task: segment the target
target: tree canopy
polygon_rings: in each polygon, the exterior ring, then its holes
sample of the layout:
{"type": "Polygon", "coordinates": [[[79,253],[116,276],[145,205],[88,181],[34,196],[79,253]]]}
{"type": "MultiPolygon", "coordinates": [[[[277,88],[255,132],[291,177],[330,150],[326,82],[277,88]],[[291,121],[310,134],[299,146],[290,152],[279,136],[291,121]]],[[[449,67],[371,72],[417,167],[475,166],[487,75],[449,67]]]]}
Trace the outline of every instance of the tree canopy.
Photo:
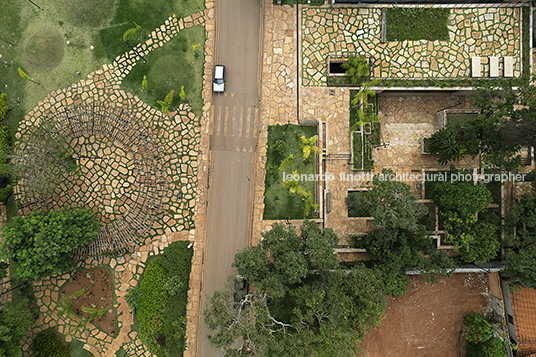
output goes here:
{"type": "Polygon", "coordinates": [[[433,150],[440,154],[439,161],[443,164],[452,160],[460,159],[466,153],[473,157],[481,155],[482,162],[486,165],[503,169],[507,171],[516,171],[521,163],[518,151],[521,146],[536,146],[536,88],[532,86],[519,86],[515,92],[510,82],[500,80],[478,88],[473,98],[474,104],[482,110],[477,119],[461,124],[447,124],[447,128],[432,135],[431,141],[437,144],[433,150]]]}
{"type": "Polygon", "coordinates": [[[379,272],[360,265],[348,270],[342,270],[332,248],[338,240],[331,230],[320,230],[315,222],[305,221],[298,234],[293,227],[275,224],[270,231],[263,234],[264,238],[260,245],[247,248],[236,254],[234,264],[241,276],[247,277],[252,288],[249,292],[238,289],[237,278],[231,278],[224,289],[216,292],[209,298],[204,311],[205,322],[212,331],[208,339],[217,347],[226,350],[226,356],[262,356],[266,355],[303,356],[350,356],[359,351],[359,344],[367,328],[377,326],[383,317],[387,299],[383,291],[384,286],[379,272]]]}
{"type": "Polygon", "coordinates": [[[282,355],[291,357],[322,356],[330,357],[354,355],[359,349],[359,344],[366,330],[379,324],[383,317],[387,300],[382,290],[383,285],[378,273],[362,266],[358,266],[349,271],[339,270],[310,275],[301,283],[291,288],[283,298],[275,299],[262,290],[255,288],[255,292],[242,295],[238,298],[232,284],[228,284],[225,290],[217,291],[209,299],[204,312],[205,321],[212,332],[208,339],[217,347],[226,350],[226,356],[251,356],[282,355]]]}
{"type": "Polygon", "coordinates": [[[398,181],[387,179],[390,175],[394,175],[393,171],[389,169],[384,169],[381,176],[379,175],[374,176],[370,190],[358,195],[349,195],[346,200],[347,207],[353,211],[367,212],[369,216],[374,218],[373,225],[377,228],[398,228],[412,230],[417,230],[422,216],[426,214],[427,210],[423,205],[417,202],[417,197],[412,193],[409,185],[398,181]]]}
{"type": "Polygon", "coordinates": [[[28,302],[25,300],[9,302],[4,303],[0,312],[0,357],[23,357],[23,352],[19,342],[26,334],[28,329],[34,324],[32,313],[28,308],[28,302]]]}
{"type": "Polygon", "coordinates": [[[17,273],[21,279],[27,280],[42,279],[51,275],[60,274],[71,269],[73,265],[72,259],[68,255],[76,248],[92,241],[96,238],[100,224],[93,218],[93,214],[83,209],[75,209],[66,208],[49,212],[39,211],[32,212],[27,216],[17,216],[2,227],[3,237],[3,242],[0,249],[0,253],[3,258],[11,259],[19,263],[17,273]]]}
{"type": "Polygon", "coordinates": [[[531,194],[525,193],[517,204],[513,206],[510,212],[505,218],[505,226],[507,241],[510,246],[506,251],[504,259],[507,265],[507,269],[503,273],[514,281],[528,287],[536,288],[536,204],[536,200],[531,194]]]}
{"type": "Polygon", "coordinates": [[[286,292],[288,286],[301,283],[310,270],[325,270],[338,268],[339,262],[333,248],[338,242],[338,236],[330,229],[321,230],[315,222],[306,220],[301,227],[299,236],[293,227],[287,227],[282,224],[275,224],[270,231],[263,233],[263,239],[258,246],[248,247],[236,254],[233,266],[237,268],[239,274],[245,277],[253,284],[257,284],[273,296],[280,296],[286,292]]]}
{"type": "MultiPolygon", "coordinates": [[[[498,235],[498,217],[492,214],[485,214],[483,219],[478,220],[480,213],[486,213],[489,205],[492,201],[492,194],[486,186],[481,184],[474,185],[473,181],[453,180],[436,182],[432,192],[432,198],[439,209],[439,213],[443,221],[444,228],[448,233],[447,238],[461,255],[461,259],[466,262],[486,262],[495,258],[500,248],[500,243],[498,235]]],[[[457,170],[452,167],[449,174],[454,175],[459,173],[463,174],[467,172],[457,170]]]]}

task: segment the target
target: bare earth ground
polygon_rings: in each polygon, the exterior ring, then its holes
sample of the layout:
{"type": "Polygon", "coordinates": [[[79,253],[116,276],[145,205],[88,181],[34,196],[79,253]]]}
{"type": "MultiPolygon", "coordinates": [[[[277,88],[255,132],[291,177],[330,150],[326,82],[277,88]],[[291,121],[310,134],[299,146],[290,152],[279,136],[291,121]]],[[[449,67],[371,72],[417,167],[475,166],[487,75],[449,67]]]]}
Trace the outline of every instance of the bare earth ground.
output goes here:
{"type": "Polygon", "coordinates": [[[487,306],[488,280],[488,273],[459,273],[447,278],[440,278],[437,284],[420,282],[420,276],[412,276],[408,292],[399,298],[391,298],[386,309],[386,316],[377,330],[369,330],[362,342],[363,356],[370,357],[451,357],[464,356],[463,345],[464,337],[460,334],[464,316],[472,312],[480,312],[487,306]]]}

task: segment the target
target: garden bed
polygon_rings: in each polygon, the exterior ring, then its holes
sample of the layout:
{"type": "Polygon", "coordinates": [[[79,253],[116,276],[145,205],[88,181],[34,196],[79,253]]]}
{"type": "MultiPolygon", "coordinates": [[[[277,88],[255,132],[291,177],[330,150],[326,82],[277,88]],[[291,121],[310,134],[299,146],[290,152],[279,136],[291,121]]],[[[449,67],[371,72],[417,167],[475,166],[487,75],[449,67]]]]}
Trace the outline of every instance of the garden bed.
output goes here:
{"type": "MultiPolygon", "coordinates": [[[[317,135],[317,126],[280,125],[268,126],[268,134],[265,187],[264,200],[265,207],[263,217],[266,220],[289,219],[297,219],[312,218],[312,214],[305,216],[305,199],[298,193],[290,193],[289,189],[282,186],[283,174],[290,175],[295,171],[299,175],[315,175],[315,153],[312,151],[307,160],[303,161],[303,149],[302,151],[300,136],[304,135],[307,139],[317,135]],[[291,164],[283,170],[279,170],[283,161],[288,158],[292,153],[293,159],[291,164]]],[[[299,180],[299,186],[312,197],[315,198],[315,180],[299,180]]]]}
{"type": "Polygon", "coordinates": [[[365,135],[360,132],[352,132],[351,138],[352,146],[352,170],[373,170],[375,167],[375,163],[372,157],[372,147],[370,142],[368,138],[372,137],[372,133],[369,135],[365,135]],[[362,138],[365,137],[365,140],[362,138]]]}
{"type": "Polygon", "coordinates": [[[87,270],[83,269],[78,271],[72,280],[68,282],[63,286],[59,304],[65,306],[67,305],[63,298],[74,304],[72,312],[84,319],[89,319],[92,314],[87,309],[99,310],[103,313],[95,317],[89,322],[98,327],[105,332],[113,336],[117,335],[117,326],[114,308],[112,307],[114,299],[113,290],[113,278],[107,269],[97,269],[87,270]]]}
{"type": "Polygon", "coordinates": [[[134,324],[138,324],[139,336],[149,352],[158,356],[182,356],[186,345],[186,306],[188,301],[189,279],[191,268],[191,261],[194,249],[188,248],[189,241],[180,241],[170,245],[165,249],[164,253],[149,260],[136,289],[139,289],[139,299],[134,324]]]}

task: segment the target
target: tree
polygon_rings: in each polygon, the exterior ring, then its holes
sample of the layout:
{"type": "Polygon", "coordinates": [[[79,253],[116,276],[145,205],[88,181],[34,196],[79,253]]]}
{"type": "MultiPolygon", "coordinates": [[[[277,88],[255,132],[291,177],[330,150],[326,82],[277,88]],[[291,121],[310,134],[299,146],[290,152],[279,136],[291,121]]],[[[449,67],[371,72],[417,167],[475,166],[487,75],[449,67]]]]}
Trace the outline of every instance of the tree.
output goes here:
{"type": "Polygon", "coordinates": [[[40,211],[32,212],[27,217],[19,216],[14,217],[12,221],[2,226],[3,240],[0,250],[0,255],[6,259],[11,259],[19,263],[17,273],[21,279],[27,280],[42,279],[51,275],[64,273],[75,265],[69,255],[72,251],[82,245],[90,243],[97,237],[99,224],[93,217],[92,213],[83,209],[76,209],[64,208],[59,210],[47,212],[40,211]]]}
{"type": "Polygon", "coordinates": [[[439,154],[438,163],[444,165],[451,161],[458,161],[463,159],[463,155],[467,150],[463,144],[458,143],[458,137],[457,132],[448,127],[440,130],[434,133],[430,138],[430,152],[433,154],[439,154]]]}
{"type": "Polygon", "coordinates": [[[317,142],[318,136],[319,135],[312,136],[311,138],[307,139],[304,134],[300,136],[302,151],[303,149],[303,161],[307,160],[312,150],[318,154],[322,151],[317,147],[315,145],[316,140],[317,142]]]}
{"type": "Polygon", "coordinates": [[[123,35],[123,40],[124,42],[128,42],[129,38],[141,30],[141,26],[138,25],[134,22],[135,27],[128,29],[123,35]]]}
{"type": "Polygon", "coordinates": [[[225,349],[227,356],[264,356],[268,353],[272,355],[297,356],[345,356],[354,355],[359,349],[359,344],[366,329],[377,326],[383,317],[387,300],[382,290],[382,283],[377,272],[358,265],[354,269],[347,271],[339,270],[310,275],[303,282],[292,287],[282,299],[273,299],[262,290],[255,287],[255,291],[237,297],[236,290],[231,284],[227,284],[226,289],[217,292],[209,299],[204,312],[205,321],[213,332],[208,338],[215,346],[225,349]]]}
{"type": "Polygon", "coordinates": [[[432,239],[427,232],[426,226],[420,224],[416,230],[410,230],[392,227],[384,228],[378,228],[363,237],[363,244],[367,247],[367,251],[376,262],[375,266],[380,270],[385,286],[385,291],[395,297],[405,294],[410,281],[406,273],[409,268],[419,270],[425,281],[435,281],[435,275],[448,276],[455,268],[454,262],[448,257],[444,251],[438,251],[432,239]]]}
{"type": "MultiPolygon", "coordinates": [[[[478,214],[486,212],[489,205],[492,201],[492,194],[486,186],[479,184],[474,184],[472,180],[453,180],[451,175],[449,180],[436,182],[432,194],[432,198],[439,209],[439,213],[442,217],[444,226],[448,233],[448,239],[461,254],[461,259],[467,262],[486,262],[496,257],[500,247],[499,238],[497,232],[499,223],[497,217],[486,213],[486,220],[478,221],[478,214]]],[[[460,174],[465,176],[468,172],[456,170],[451,166],[450,175],[460,174]]]]}
{"type": "Polygon", "coordinates": [[[164,101],[157,101],[157,103],[161,106],[161,110],[162,112],[165,116],[169,116],[168,109],[171,104],[172,104],[173,98],[175,92],[176,91],[172,90],[165,96],[164,101]]]}
{"type": "Polygon", "coordinates": [[[528,287],[536,288],[536,217],[536,201],[532,195],[525,193],[517,204],[513,206],[510,212],[505,218],[505,226],[507,242],[510,247],[506,251],[504,259],[507,265],[504,275],[511,278],[515,282],[528,287]]]}
{"type": "Polygon", "coordinates": [[[23,353],[22,348],[19,342],[26,334],[28,329],[34,324],[33,317],[31,311],[27,308],[29,304],[27,300],[20,300],[22,301],[5,302],[0,312],[0,356],[5,357],[22,357],[23,353]]]}
{"type": "Polygon", "coordinates": [[[142,81],[142,89],[145,90],[148,88],[148,84],[147,77],[148,76],[144,75],[142,81]]]}
{"type": "Polygon", "coordinates": [[[332,248],[339,242],[336,234],[330,229],[321,230],[315,222],[306,220],[300,228],[301,232],[297,234],[295,229],[278,223],[273,225],[271,230],[263,233],[263,239],[258,246],[246,248],[236,254],[233,266],[237,268],[239,274],[247,278],[251,284],[255,284],[261,287],[272,296],[280,296],[286,292],[290,286],[301,283],[310,270],[324,270],[337,268],[339,262],[332,248]]]}
{"type": "MultiPolygon", "coordinates": [[[[374,219],[372,224],[377,228],[396,228],[412,230],[416,230],[422,216],[426,214],[427,210],[423,205],[417,202],[417,198],[411,191],[410,186],[405,183],[390,179],[390,177],[394,178],[394,174],[392,170],[388,169],[384,169],[381,175],[376,175],[373,179],[372,186],[369,190],[363,197],[361,203],[365,212],[369,212],[374,219]]],[[[350,196],[349,200],[354,200],[356,196],[350,196]]]]}
{"type": "MultiPolygon", "coordinates": [[[[486,209],[492,201],[492,194],[486,186],[479,184],[475,185],[472,180],[468,181],[462,180],[455,181],[451,179],[449,180],[436,182],[432,194],[432,198],[442,214],[449,211],[464,221],[475,221],[477,213],[486,209]]],[[[459,173],[464,175],[468,172],[456,170],[452,167],[449,175],[454,175],[459,173]]]]}
{"type": "Polygon", "coordinates": [[[350,79],[352,83],[356,84],[361,82],[364,80],[368,79],[369,75],[369,67],[368,60],[366,56],[354,56],[347,59],[349,60],[345,62],[340,66],[346,71],[345,73],[350,79]]]}
{"type": "Polygon", "coordinates": [[[474,104],[482,110],[477,119],[456,127],[448,124],[448,128],[457,134],[457,144],[450,145],[454,152],[458,148],[465,148],[472,157],[481,156],[482,162],[486,165],[503,169],[507,171],[516,171],[521,163],[518,151],[521,146],[534,146],[536,142],[536,90],[533,86],[521,85],[514,91],[509,81],[500,80],[494,83],[487,84],[479,88],[473,98],[474,104]]]}

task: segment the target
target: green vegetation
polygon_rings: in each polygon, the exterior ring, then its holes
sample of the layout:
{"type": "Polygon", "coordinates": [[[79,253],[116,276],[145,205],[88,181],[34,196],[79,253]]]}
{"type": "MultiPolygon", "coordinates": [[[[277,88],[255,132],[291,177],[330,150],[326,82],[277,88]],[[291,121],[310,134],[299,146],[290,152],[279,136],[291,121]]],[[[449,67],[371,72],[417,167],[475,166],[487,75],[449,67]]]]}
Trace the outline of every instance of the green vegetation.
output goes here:
{"type": "Polygon", "coordinates": [[[394,175],[393,171],[384,169],[380,175],[376,175],[373,180],[373,185],[368,191],[357,194],[349,195],[346,200],[347,207],[351,210],[364,212],[373,217],[374,230],[359,241],[360,246],[365,247],[373,260],[373,266],[380,271],[385,285],[384,291],[393,296],[399,296],[407,291],[407,286],[410,282],[406,274],[407,269],[412,268],[420,270],[425,281],[434,281],[436,275],[447,276],[455,266],[453,261],[448,258],[444,251],[437,251],[427,232],[431,230],[431,223],[428,218],[427,208],[417,201],[417,197],[412,192],[410,186],[405,183],[389,179],[389,175],[394,175]]]}
{"type": "Polygon", "coordinates": [[[450,9],[436,8],[396,7],[398,8],[387,8],[386,19],[387,17],[386,26],[387,26],[386,37],[387,41],[422,40],[436,41],[435,40],[449,41],[449,34],[447,26],[450,9]]]}
{"type": "Polygon", "coordinates": [[[366,204],[365,197],[368,191],[351,191],[345,199],[346,204],[348,209],[348,217],[371,217],[371,212],[367,211],[365,206],[366,204]]]}
{"type": "Polygon", "coordinates": [[[365,135],[360,132],[352,132],[353,161],[352,166],[354,170],[373,170],[375,166],[372,157],[372,147],[369,140],[363,140],[363,135],[368,139],[371,135],[369,134],[365,135]]]}
{"type": "MultiPolygon", "coordinates": [[[[155,2],[147,0],[96,0],[92,1],[76,0],[53,0],[41,5],[47,11],[39,11],[29,2],[11,2],[3,4],[0,19],[2,26],[2,38],[14,45],[3,42],[2,63],[0,67],[0,87],[16,102],[12,103],[12,114],[6,124],[9,128],[11,135],[15,134],[19,121],[49,93],[60,88],[66,88],[84,78],[91,72],[98,69],[105,63],[110,63],[118,56],[130,49],[122,40],[123,34],[132,27],[134,22],[142,29],[128,40],[134,46],[174,14],[167,2],[155,2]],[[39,85],[24,81],[16,70],[20,67],[25,70],[31,78],[40,83],[39,85]]],[[[169,0],[179,18],[204,10],[204,2],[200,0],[169,0]]],[[[170,89],[164,88],[162,98],[170,89]]],[[[202,35],[198,43],[205,43],[202,35]]],[[[159,88],[165,84],[154,82],[159,88]]],[[[188,57],[184,63],[193,62],[188,57]]],[[[184,82],[187,91],[190,84],[184,82]]]]}
{"type": "MultiPolygon", "coordinates": [[[[117,56],[128,50],[128,47],[122,42],[122,38],[125,31],[132,27],[133,21],[141,27],[138,38],[130,38],[129,42],[134,46],[143,39],[147,39],[145,35],[162,25],[173,13],[170,7],[165,1],[159,2],[155,2],[147,0],[115,0],[115,13],[108,25],[101,29],[99,36],[102,44],[101,53],[107,57],[108,61],[112,61],[117,56]]],[[[187,16],[205,9],[203,1],[197,0],[182,1],[180,0],[168,0],[179,18],[187,16]]]]}
{"type": "Polygon", "coordinates": [[[268,145],[266,167],[265,192],[264,202],[265,206],[263,219],[296,219],[311,218],[314,210],[315,180],[301,180],[294,180],[288,177],[295,173],[299,175],[315,175],[315,169],[314,156],[310,155],[305,159],[306,150],[312,151],[310,143],[306,146],[302,142],[302,138],[311,139],[317,135],[317,128],[313,126],[277,125],[268,127],[268,145]],[[294,192],[288,192],[292,185],[294,192]]]}
{"type": "Polygon", "coordinates": [[[239,355],[237,339],[242,342],[244,349],[255,350],[258,355],[311,356],[348,356],[356,354],[366,329],[377,326],[383,317],[387,299],[382,291],[383,285],[378,272],[360,265],[350,270],[342,270],[333,248],[339,240],[330,228],[321,230],[315,222],[305,220],[298,235],[295,228],[275,223],[270,232],[265,232],[260,245],[247,247],[236,254],[234,265],[241,276],[247,278],[254,291],[242,290],[237,280],[232,277],[224,290],[217,291],[209,299],[204,314],[205,321],[212,332],[208,338],[216,347],[224,349],[228,355],[239,355]]]}
{"type": "Polygon", "coordinates": [[[457,180],[450,180],[451,175],[467,175],[468,171],[461,171],[451,168],[447,181],[435,182],[431,196],[438,208],[444,227],[448,233],[447,238],[461,254],[461,259],[466,262],[486,262],[495,258],[499,252],[500,246],[498,231],[499,220],[496,215],[486,213],[488,207],[492,200],[492,195],[486,185],[480,184],[475,185],[473,181],[457,180]],[[479,212],[481,217],[485,219],[479,219],[479,212]]]}
{"type": "MultiPolygon", "coordinates": [[[[84,343],[75,339],[73,339],[70,343],[72,347],[72,357],[95,357],[92,353],[83,348],[84,347],[84,343]]],[[[123,357],[123,355],[122,354],[117,357],[123,357]]]]}
{"type": "Polygon", "coordinates": [[[135,290],[129,294],[138,299],[136,312],[139,323],[139,337],[151,353],[161,356],[182,356],[185,346],[185,341],[187,292],[189,288],[189,275],[191,267],[192,249],[187,248],[188,242],[177,242],[168,246],[162,255],[153,258],[146,268],[139,286],[139,291],[135,290]]]}
{"type": "Polygon", "coordinates": [[[83,209],[75,209],[65,208],[56,211],[44,212],[40,211],[31,213],[25,217],[21,216],[14,217],[12,221],[2,226],[3,240],[0,253],[5,259],[16,260],[18,264],[17,273],[20,278],[26,280],[42,279],[54,274],[60,274],[69,270],[75,265],[69,255],[72,251],[81,245],[86,244],[94,240],[98,234],[99,223],[93,218],[93,214],[83,209]]]}
{"type": "Polygon", "coordinates": [[[57,357],[70,357],[71,355],[72,347],[68,344],[64,342],[63,336],[59,335],[54,328],[49,328],[38,333],[34,338],[32,342],[32,349],[35,357],[48,357],[52,356],[57,357]]]}
{"type": "Polygon", "coordinates": [[[512,207],[510,213],[505,217],[506,243],[508,247],[504,259],[507,265],[507,269],[503,272],[506,277],[510,277],[512,282],[536,289],[536,272],[532,267],[536,257],[536,201],[533,195],[525,193],[519,202],[512,207]],[[514,228],[516,229],[514,235],[514,228]]]}
{"type": "Polygon", "coordinates": [[[9,356],[22,357],[23,355],[22,349],[19,341],[26,335],[27,331],[34,323],[32,313],[28,308],[28,300],[15,300],[15,293],[13,296],[13,301],[11,301],[4,303],[0,312],[0,356],[9,356]]]}
{"type": "Polygon", "coordinates": [[[340,66],[345,70],[345,75],[350,78],[351,83],[355,84],[359,84],[368,81],[370,78],[368,58],[365,56],[355,56],[347,58],[349,59],[340,66]]]}
{"type": "Polygon", "coordinates": [[[464,326],[466,330],[466,338],[467,342],[466,349],[466,357],[506,357],[506,352],[502,341],[498,338],[494,337],[495,328],[479,314],[473,313],[464,317],[464,326]]]}
{"type": "Polygon", "coordinates": [[[463,125],[472,121],[478,119],[478,113],[448,113],[446,116],[448,125],[449,125],[456,128],[463,126],[463,125]]]}
{"type": "MultiPolygon", "coordinates": [[[[121,87],[126,91],[138,96],[141,100],[158,109],[158,103],[172,90],[179,92],[184,85],[185,100],[192,108],[196,115],[201,115],[203,103],[202,95],[203,77],[204,54],[202,50],[197,56],[191,49],[194,44],[205,42],[204,28],[198,26],[182,30],[164,46],[153,51],[146,56],[147,63],[140,59],[123,81],[121,87]],[[144,90],[140,85],[143,79],[146,75],[148,88],[144,90]]],[[[176,108],[181,102],[180,96],[175,96],[168,108],[176,108]]]]}

